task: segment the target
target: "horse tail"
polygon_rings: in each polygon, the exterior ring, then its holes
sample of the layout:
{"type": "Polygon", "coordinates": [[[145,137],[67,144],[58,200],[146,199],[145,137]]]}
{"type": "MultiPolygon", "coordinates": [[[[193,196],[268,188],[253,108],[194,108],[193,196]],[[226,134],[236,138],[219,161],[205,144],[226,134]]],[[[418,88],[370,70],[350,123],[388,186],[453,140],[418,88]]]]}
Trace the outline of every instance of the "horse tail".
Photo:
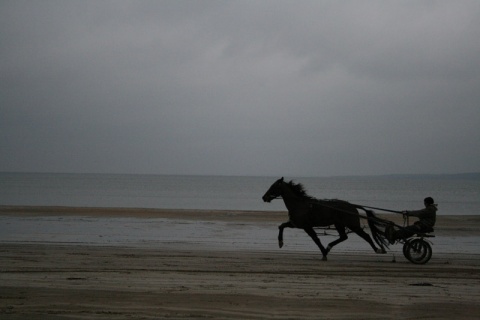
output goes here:
{"type": "Polygon", "coordinates": [[[384,247],[389,248],[389,243],[385,235],[385,226],[389,224],[387,220],[377,217],[372,210],[368,210],[362,207],[359,207],[366,212],[369,227],[371,231],[374,240],[380,247],[384,247]]]}

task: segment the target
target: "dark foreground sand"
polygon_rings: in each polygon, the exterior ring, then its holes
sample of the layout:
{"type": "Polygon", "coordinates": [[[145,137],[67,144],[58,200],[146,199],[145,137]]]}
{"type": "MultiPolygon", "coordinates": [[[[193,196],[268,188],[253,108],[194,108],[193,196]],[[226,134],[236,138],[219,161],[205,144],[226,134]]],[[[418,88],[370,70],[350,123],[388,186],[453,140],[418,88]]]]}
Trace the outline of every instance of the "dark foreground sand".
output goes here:
{"type": "MultiPolygon", "coordinates": [[[[269,251],[234,251],[207,250],[193,248],[189,250],[87,246],[82,245],[0,243],[0,319],[424,319],[480,319],[480,256],[473,254],[447,254],[434,251],[434,258],[428,264],[419,266],[398,258],[395,263],[385,257],[372,254],[337,254],[327,262],[322,262],[319,254],[301,252],[269,251]]],[[[119,209],[57,208],[26,208],[0,207],[0,215],[51,215],[60,214],[154,217],[182,219],[229,220],[235,219],[249,223],[260,221],[279,222],[285,220],[285,213],[119,209]]],[[[479,236],[480,218],[476,216],[463,217],[439,217],[437,233],[445,232],[451,235],[479,236]]]]}

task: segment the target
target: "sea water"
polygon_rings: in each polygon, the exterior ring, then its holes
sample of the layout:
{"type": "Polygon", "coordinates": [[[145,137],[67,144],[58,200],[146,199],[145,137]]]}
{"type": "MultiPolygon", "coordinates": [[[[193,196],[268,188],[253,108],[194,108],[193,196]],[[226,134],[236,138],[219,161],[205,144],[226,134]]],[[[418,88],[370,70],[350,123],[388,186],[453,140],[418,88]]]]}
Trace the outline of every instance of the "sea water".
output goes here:
{"type": "MultiPolygon", "coordinates": [[[[116,246],[140,248],[150,248],[172,250],[219,250],[234,251],[238,250],[259,251],[278,251],[277,236],[278,232],[277,223],[247,223],[235,221],[211,221],[183,220],[155,218],[81,217],[70,216],[24,217],[0,216],[0,243],[47,244],[100,246],[116,246]]],[[[478,244],[480,237],[476,236],[445,236],[438,233],[435,238],[430,238],[435,253],[468,254],[480,255],[480,250],[478,244]]],[[[302,229],[286,229],[284,235],[285,246],[278,252],[293,251],[303,251],[319,254],[319,250],[302,229]]],[[[354,252],[374,254],[368,243],[355,234],[350,234],[348,240],[335,247],[334,253],[354,252]]],[[[332,231],[325,235],[320,235],[321,241],[326,244],[334,240],[339,235],[332,231]]],[[[389,248],[388,253],[401,256],[402,245],[394,245],[389,248]]]]}
{"type": "MultiPolygon", "coordinates": [[[[204,176],[137,175],[129,174],[70,174],[48,173],[0,173],[0,205],[114,207],[181,209],[246,210],[278,211],[285,210],[282,200],[276,200],[271,203],[265,203],[260,199],[277,177],[204,176]]],[[[309,195],[321,199],[341,199],[357,204],[401,211],[419,209],[423,207],[423,197],[432,196],[438,204],[438,215],[473,215],[480,214],[480,175],[402,176],[340,177],[285,177],[286,180],[293,180],[304,185],[309,195]]]]}

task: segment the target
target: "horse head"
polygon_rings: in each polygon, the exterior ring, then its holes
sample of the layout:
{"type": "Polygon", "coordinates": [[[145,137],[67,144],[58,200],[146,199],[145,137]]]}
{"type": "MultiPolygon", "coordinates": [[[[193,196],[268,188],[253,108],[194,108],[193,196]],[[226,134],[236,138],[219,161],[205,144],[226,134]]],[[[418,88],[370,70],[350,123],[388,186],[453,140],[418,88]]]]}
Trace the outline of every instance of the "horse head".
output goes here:
{"type": "Polygon", "coordinates": [[[271,202],[272,200],[282,196],[282,186],[284,182],[284,178],[282,177],[272,184],[270,188],[267,191],[262,198],[264,202],[271,202]]]}

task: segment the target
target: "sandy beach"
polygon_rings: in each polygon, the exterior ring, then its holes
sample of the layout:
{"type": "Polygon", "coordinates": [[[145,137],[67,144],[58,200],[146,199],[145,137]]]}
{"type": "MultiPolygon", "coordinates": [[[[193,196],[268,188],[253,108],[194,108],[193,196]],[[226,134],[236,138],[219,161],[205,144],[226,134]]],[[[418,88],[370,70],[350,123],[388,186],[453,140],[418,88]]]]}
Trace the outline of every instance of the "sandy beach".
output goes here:
{"type": "MultiPolygon", "coordinates": [[[[0,319],[454,319],[476,319],[480,317],[480,255],[463,250],[458,253],[446,252],[434,246],[433,258],[425,265],[415,265],[398,255],[393,259],[391,254],[379,255],[366,251],[333,251],[327,262],[322,261],[319,252],[312,250],[284,250],[274,246],[276,238],[272,237],[272,246],[261,245],[259,249],[234,248],[227,250],[228,246],[209,247],[171,243],[148,246],[93,245],[51,242],[0,241],[0,319]]],[[[0,208],[0,216],[21,219],[28,217],[102,217],[106,218],[131,217],[142,219],[166,219],[175,223],[182,220],[218,223],[226,223],[227,227],[261,225],[275,234],[277,225],[286,219],[286,212],[276,212],[94,208],[39,207],[4,207],[0,208]]],[[[447,236],[459,239],[480,236],[480,216],[438,216],[436,232],[437,237],[447,236]]],[[[243,237],[239,232],[236,239],[243,237]]],[[[346,241],[360,241],[353,238],[346,241]]]]}

